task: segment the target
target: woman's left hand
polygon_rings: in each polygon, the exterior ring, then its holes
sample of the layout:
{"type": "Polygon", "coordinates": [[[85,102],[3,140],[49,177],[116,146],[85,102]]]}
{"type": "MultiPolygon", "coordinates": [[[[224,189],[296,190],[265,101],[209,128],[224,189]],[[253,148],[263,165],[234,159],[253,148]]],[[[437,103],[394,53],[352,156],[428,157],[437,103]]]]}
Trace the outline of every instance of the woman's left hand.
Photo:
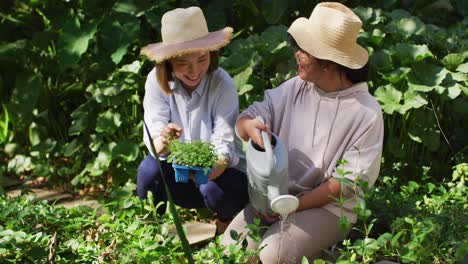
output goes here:
{"type": "Polygon", "coordinates": [[[213,168],[208,178],[210,180],[214,180],[224,173],[224,171],[228,168],[229,162],[227,158],[221,155],[220,155],[213,168]]]}

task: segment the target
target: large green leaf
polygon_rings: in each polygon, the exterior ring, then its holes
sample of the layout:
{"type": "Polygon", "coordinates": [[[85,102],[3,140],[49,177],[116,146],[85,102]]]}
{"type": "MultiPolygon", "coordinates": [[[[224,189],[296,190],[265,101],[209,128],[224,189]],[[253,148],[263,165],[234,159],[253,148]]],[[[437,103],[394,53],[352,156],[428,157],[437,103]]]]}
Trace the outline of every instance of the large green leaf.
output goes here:
{"type": "Polygon", "coordinates": [[[93,163],[89,163],[86,169],[90,174],[92,176],[99,176],[109,169],[110,162],[111,162],[113,158],[112,153],[113,148],[117,145],[113,142],[110,143],[105,145],[104,145],[99,152],[93,163]]]}
{"type": "Polygon", "coordinates": [[[42,88],[42,82],[40,74],[35,73],[31,72],[24,72],[17,76],[15,86],[10,103],[11,107],[7,107],[9,108],[12,119],[12,123],[19,128],[23,128],[28,127],[32,119],[33,111],[36,107],[37,102],[42,88]]]}
{"type": "Polygon", "coordinates": [[[393,9],[389,15],[392,20],[396,20],[397,21],[404,18],[410,18],[412,17],[410,13],[408,11],[401,9],[395,9],[394,11],[393,9]]]}
{"type": "Polygon", "coordinates": [[[243,95],[249,92],[254,89],[253,85],[249,84],[246,84],[244,85],[240,88],[238,93],[239,95],[243,95]]]}
{"type": "Polygon", "coordinates": [[[379,45],[381,44],[386,35],[384,32],[377,28],[373,29],[373,30],[371,34],[371,40],[374,44],[379,45]]]}
{"type": "Polygon", "coordinates": [[[440,146],[440,132],[437,126],[436,120],[433,113],[429,110],[423,110],[419,109],[418,111],[414,111],[414,120],[417,120],[417,122],[410,122],[409,132],[408,133],[411,139],[426,146],[429,150],[434,151],[438,150],[440,146]]]}
{"type": "Polygon", "coordinates": [[[416,45],[412,44],[400,43],[395,46],[392,50],[397,58],[401,61],[403,65],[409,65],[414,63],[415,62],[421,61],[429,57],[434,57],[434,56],[427,46],[428,45],[416,45]]]}
{"type": "Polygon", "coordinates": [[[112,149],[112,155],[114,158],[119,157],[123,159],[127,162],[136,160],[139,152],[138,143],[129,140],[125,140],[118,142],[118,144],[112,149]]]}
{"type": "Polygon", "coordinates": [[[376,25],[382,22],[384,18],[382,15],[382,11],[379,9],[374,9],[369,7],[365,7],[359,6],[353,9],[353,11],[359,16],[365,27],[370,24],[371,25],[376,25]]]}
{"type": "Polygon", "coordinates": [[[442,62],[446,68],[452,71],[456,70],[459,65],[462,64],[466,57],[459,53],[452,53],[447,55],[443,58],[442,62]]]}
{"type": "Polygon", "coordinates": [[[403,109],[405,110],[400,112],[405,112],[409,109],[415,108],[419,108],[427,104],[428,102],[423,96],[416,91],[411,89],[408,89],[404,94],[404,102],[403,109]]]}
{"type": "Polygon", "coordinates": [[[137,38],[140,31],[140,26],[139,22],[135,17],[125,16],[112,16],[102,22],[100,26],[100,33],[99,35],[105,49],[111,52],[111,57],[113,62],[117,64],[121,61],[123,57],[127,52],[130,45],[137,38]]]}
{"type": "Polygon", "coordinates": [[[89,135],[90,142],[89,145],[89,149],[93,152],[97,152],[102,146],[105,140],[102,134],[93,134],[89,135]]]}
{"type": "Polygon", "coordinates": [[[394,33],[400,35],[404,38],[408,38],[412,36],[413,35],[422,35],[425,31],[426,26],[425,25],[418,17],[405,17],[397,20],[393,20],[392,22],[387,25],[387,29],[392,33],[394,33]]]}
{"type": "Polygon", "coordinates": [[[353,9],[353,10],[359,17],[363,23],[366,23],[371,20],[371,19],[373,15],[373,9],[369,7],[365,7],[359,6],[353,9]]]}
{"type": "Polygon", "coordinates": [[[385,50],[379,50],[375,52],[371,55],[369,59],[369,63],[381,71],[384,72],[394,69],[393,62],[390,52],[388,50],[384,49],[385,50]]]}
{"type": "Polygon", "coordinates": [[[119,71],[124,72],[128,72],[132,73],[137,74],[139,73],[142,66],[142,63],[140,61],[136,60],[131,63],[132,64],[127,64],[122,66],[119,71]]]}
{"type": "Polygon", "coordinates": [[[400,67],[389,73],[384,74],[383,77],[386,80],[393,84],[396,84],[405,79],[410,71],[411,71],[411,69],[407,67],[400,67]]]}
{"type": "Polygon", "coordinates": [[[284,12],[287,10],[288,6],[288,0],[262,0],[262,5],[263,15],[266,21],[270,24],[276,24],[281,18],[284,12]]]}
{"type": "MultiPolygon", "coordinates": [[[[264,59],[267,64],[274,57],[270,54],[276,54],[282,52],[280,51],[291,49],[286,41],[287,37],[287,28],[284,26],[272,26],[263,32],[260,37],[262,43],[266,49],[264,59]]],[[[292,54],[288,54],[288,56],[292,56],[292,54]]]]}
{"type": "Polygon", "coordinates": [[[411,72],[408,77],[408,81],[409,85],[413,85],[413,88],[418,91],[425,91],[431,90],[440,85],[447,75],[449,71],[443,67],[437,66],[433,64],[425,63],[421,62],[414,65],[411,72]]]}
{"type": "Polygon", "coordinates": [[[116,186],[121,186],[123,185],[136,175],[137,175],[137,170],[132,168],[131,166],[127,166],[129,165],[123,161],[122,163],[120,163],[116,166],[110,166],[109,171],[112,176],[112,184],[116,186]]]}
{"type": "Polygon", "coordinates": [[[379,102],[380,102],[381,106],[385,113],[390,114],[391,114],[395,111],[399,111],[401,107],[400,102],[402,98],[402,93],[396,89],[393,85],[389,84],[387,85],[378,87],[375,92],[374,95],[379,102]]]}
{"type": "Polygon", "coordinates": [[[61,33],[59,36],[58,47],[58,60],[59,68],[62,72],[68,68],[76,66],[82,55],[87,50],[89,42],[94,36],[97,30],[97,21],[88,21],[90,22],[83,25],[81,25],[78,16],[73,16],[67,20],[61,33]]]}
{"type": "MultiPolygon", "coordinates": [[[[85,90],[91,94],[94,100],[99,103],[107,103],[104,105],[113,104],[108,100],[121,101],[120,98],[115,97],[123,92],[124,89],[129,87],[123,80],[119,82],[114,82],[98,81],[94,84],[92,84],[85,90]]],[[[123,101],[128,98],[123,98],[123,101]]],[[[117,103],[116,101],[112,103],[117,103]]]]}
{"type": "Polygon", "coordinates": [[[83,148],[83,147],[76,138],[71,141],[72,142],[67,142],[66,144],[62,146],[62,150],[64,154],[65,157],[72,157],[79,151],[83,148]]]}
{"type": "Polygon", "coordinates": [[[69,135],[78,135],[84,132],[88,128],[92,127],[97,115],[96,111],[96,107],[93,101],[88,101],[80,106],[71,113],[71,117],[73,118],[72,123],[68,130],[69,135]]]}
{"type": "Polygon", "coordinates": [[[451,72],[447,73],[447,79],[448,79],[459,82],[468,82],[468,75],[461,72],[451,72]]]}
{"type": "Polygon", "coordinates": [[[447,90],[448,94],[447,94],[450,99],[454,99],[458,97],[461,94],[462,90],[462,86],[458,83],[454,83],[454,84],[448,87],[447,86],[447,90]]]}
{"type": "Polygon", "coordinates": [[[463,64],[462,64],[458,66],[456,70],[460,72],[465,73],[465,74],[468,73],[468,62],[463,64]]]}
{"type": "Polygon", "coordinates": [[[247,89],[243,87],[247,85],[247,84],[251,75],[252,75],[253,69],[252,67],[247,67],[247,68],[238,74],[233,77],[235,84],[239,92],[239,95],[241,95],[246,92],[252,89],[247,89]]]}
{"type": "Polygon", "coordinates": [[[414,83],[410,80],[408,80],[408,86],[411,90],[415,91],[424,92],[429,92],[435,89],[436,87],[437,86],[432,86],[417,84],[414,83]]]}
{"type": "Polygon", "coordinates": [[[259,50],[264,48],[266,45],[260,38],[258,35],[252,35],[245,39],[235,39],[228,47],[229,52],[229,56],[221,58],[220,62],[221,66],[229,72],[233,76],[249,67],[254,63],[254,65],[261,63],[262,58],[259,54],[259,50]]]}
{"type": "Polygon", "coordinates": [[[112,111],[113,110],[109,110],[100,114],[99,115],[97,121],[96,127],[96,131],[102,133],[106,133],[111,134],[115,132],[120,127],[122,123],[120,114],[112,111]]]}

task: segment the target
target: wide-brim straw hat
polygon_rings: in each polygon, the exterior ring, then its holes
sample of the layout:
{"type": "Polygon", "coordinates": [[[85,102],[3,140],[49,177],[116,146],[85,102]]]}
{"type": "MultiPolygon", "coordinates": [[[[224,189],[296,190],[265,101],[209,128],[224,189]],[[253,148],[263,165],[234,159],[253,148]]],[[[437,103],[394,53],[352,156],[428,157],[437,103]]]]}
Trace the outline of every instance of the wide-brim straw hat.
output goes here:
{"type": "Polygon", "coordinates": [[[146,56],[150,59],[159,63],[171,58],[198,51],[212,51],[217,50],[227,45],[231,39],[233,30],[230,26],[217,31],[209,32],[205,18],[202,11],[199,7],[190,7],[188,8],[179,8],[166,12],[163,16],[161,22],[161,30],[162,42],[150,44],[145,47],[141,50],[141,54],[146,56]]]}
{"type": "Polygon", "coordinates": [[[317,5],[312,12],[310,18],[301,17],[295,20],[289,28],[288,32],[295,40],[300,48],[304,50],[314,57],[320,59],[329,60],[352,69],[358,69],[363,67],[368,61],[368,52],[357,43],[357,37],[362,25],[362,23],[358,16],[349,8],[339,3],[331,2],[324,2],[317,5]]]}

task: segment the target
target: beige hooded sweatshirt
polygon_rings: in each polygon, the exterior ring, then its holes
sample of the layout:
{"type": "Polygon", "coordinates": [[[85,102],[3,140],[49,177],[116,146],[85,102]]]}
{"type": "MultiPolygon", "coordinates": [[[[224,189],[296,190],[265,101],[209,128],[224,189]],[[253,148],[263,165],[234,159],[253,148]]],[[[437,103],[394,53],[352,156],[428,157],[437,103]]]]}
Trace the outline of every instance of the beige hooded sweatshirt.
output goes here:
{"type": "MultiPolygon", "coordinates": [[[[340,177],[336,170],[340,159],[345,160],[344,170],[352,172],[345,177],[353,182],[358,177],[368,182],[371,187],[378,177],[380,166],[384,132],[381,108],[372,95],[368,91],[367,83],[358,83],[342,91],[326,93],[321,90],[312,83],[303,80],[297,76],[285,82],[275,89],[267,90],[263,101],[254,103],[247,109],[240,114],[239,118],[247,116],[253,118],[260,115],[271,129],[284,143],[288,151],[289,190],[293,195],[313,189],[331,177],[340,177]]],[[[357,219],[356,214],[353,209],[357,201],[352,187],[346,187],[342,186],[343,194],[347,201],[342,210],[336,202],[332,202],[322,207],[339,217],[346,216],[350,222],[355,223],[357,219]]],[[[360,192],[360,188],[355,189],[360,192]]]]}

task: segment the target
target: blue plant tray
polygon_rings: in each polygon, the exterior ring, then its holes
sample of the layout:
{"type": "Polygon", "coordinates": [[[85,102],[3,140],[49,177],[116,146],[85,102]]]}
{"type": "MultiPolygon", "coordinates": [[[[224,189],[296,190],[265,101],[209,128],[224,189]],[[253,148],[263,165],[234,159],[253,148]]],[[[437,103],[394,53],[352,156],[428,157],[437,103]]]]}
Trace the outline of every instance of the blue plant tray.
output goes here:
{"type": "Polygon", "coordinates": [[[173,167],[175,171],[175,178],[176,182],[182,182],[187,183],[189,180],[189,171],[191,170],[195,172],[195,182],[200,185],[201,184],[206,184],[208,181],[208,175],[212,172],[212,168],[209,169],[205,175],[204,170],[205,169],[198,167],[188,166],[178,165],[173,163],[173,167]]]}

